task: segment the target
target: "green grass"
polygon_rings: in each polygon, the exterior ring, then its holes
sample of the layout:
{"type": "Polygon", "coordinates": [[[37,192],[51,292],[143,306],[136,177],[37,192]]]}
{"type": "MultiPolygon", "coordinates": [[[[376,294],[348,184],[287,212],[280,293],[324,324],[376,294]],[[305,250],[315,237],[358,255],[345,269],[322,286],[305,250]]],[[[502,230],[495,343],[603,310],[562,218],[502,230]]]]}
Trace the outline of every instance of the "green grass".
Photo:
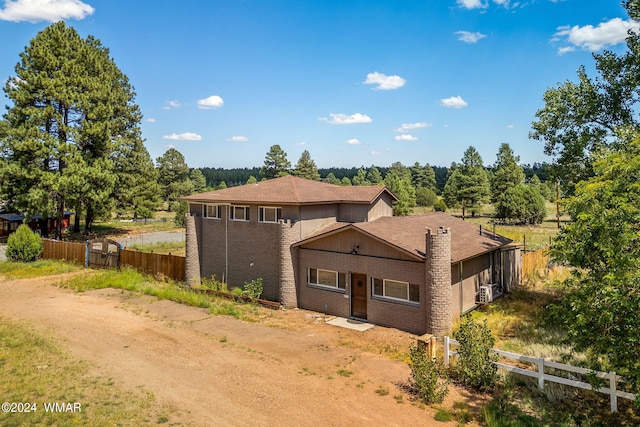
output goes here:
{"type": "Polygon", "coordinates": [[[144,252],[152,252],[162,254],[170,254],[174,255],[185,256],[186,248],[184,240],[179,242],[164,242],[145,244],[134,244],[130,246],[130,248],[144,252]]]}
{"type": "Polygon", "coordinates": [[[129,268],[124,268],[120,271],[112,270],[100,270],[85,274],[80,277],[74,277],[59,283],[60,286],[81,292],[93,289],[113,288],[126,290],[156,297],[161,300],[168,300],[196,307],[204,308],[214,315],[228,315],[246,321],[252,321],[256,318],[258,310],[255,305],[235,302],[221,297],[209,295],[173,282],[165,282],[155,280],[129,268]]]}
{"type": "Polygon", "coordinates": [[[12,262],[0,262],[0,276],[4,277],[6,280],[23,279],[44,276],[61,274],[81,270],[81,267],[73,264],[60,261],[46,260],[41,260],[30,263],[12,262]]]}
{"type": "Polygon", "coordinates": [[[22,413],[0,412],[0,425],[8,426],[57,425],[82,425],[103,426],[126,425],[144,425],[150,417],[156,418],[169,411],[156,401],[151,393],[140,390],[131,391],[124,389],[110,379],[90,374],[91,368],[87,363],[76,359],[63,352],[52,338],[46,338],[24,323],[13,322],[0,317],[0,386],[3,401],[36,403],[36,412],[22,413]],[[45,412],[43,402],[78,402],[81,406],[81,412],[45,412]]]}
{"type": "MultiPolygon", "coordinates": [[[[498,371],[503,378],[493,396],[493,401],[483,409],[481,415],[486,425],[491,427],[512,426],[579,426],[640,425],[640,419],[631,408],[632,403],[623,399],[618,400],[620,412],[613,415],[609,410],[608,397],[604,394],[582,391],[578,389],[553,383],[546,383],[544,391],[537,390],[537,382],[533,379],[498,371]]],[[[495,347],[499,349],[536,357],[541,357],[576,366],[584,365],[585,356],[574,351],[564,341],[566,334],[561,325],[553,321],[548,312],[547,306],[561,296],[553,284],[538,283],[534,289],[520,288],[489,305],[471,313],[472,318],[480,322],[487,320],[488,326],[496,340],[495,347]]]]}
{"type": "MultiPolygon", "coordinates": [[[[547,202],[547,216],[545,220],[542,224],[534,225],[508,225],[494,224],[494,220],[492,216],[493,210],[492,205],[485,205],[481,211],[473,218],[468,213],[465,221],[481,226],[488,231],[495,232],[514,241],[514,243],[521,245],[526,245],[526,250],[534,250],[543,248],[549,245],[550,241],[559,231],[557,226],[555,210],[555,204],[547,202]]],[[[414,208],[414,214],[421,214],[432,212],[432,208],[419,208],[414,208]]],[[[454,216],[461,217],[461,209],[451,209],[446,212],[454,216]]],[[[569,217],[561,216],[561,223],[568,221],[569,217]]]]}

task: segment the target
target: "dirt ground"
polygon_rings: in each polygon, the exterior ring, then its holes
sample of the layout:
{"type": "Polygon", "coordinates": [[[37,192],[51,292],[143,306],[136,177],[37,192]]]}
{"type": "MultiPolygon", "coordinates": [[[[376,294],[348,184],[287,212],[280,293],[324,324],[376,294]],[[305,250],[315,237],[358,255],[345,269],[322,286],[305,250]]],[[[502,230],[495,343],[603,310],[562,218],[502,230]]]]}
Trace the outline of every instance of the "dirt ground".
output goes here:
{"type": "MultiPolygon", "coordinates": [[[[96,374],[113,378],[117,385],[126,389],[145,388],[161,402],[175,408],[169,419],[170,425],[279,426],[289,425],[338,426],[455,426],[458,422],[442,423],[434,420],[435,409],[416,404],[399,386],[409,378],[410,371],[406,363],[393,361],[379,350],[407,349],[416,336],[377,326],[363,333],[325,324],[321,314],[300,310],[276,311],[263,309],[261,323],[247,323],[228,316],[211,316],[206,310],[112,289],[76,293],[52,285],[61,278],[53,277],[0,282],[0,316],[29,323],[44,333],[54,335],[64,350],[73,356],[90,362],[96,374]],[[376,391],[388,388],[388,395],[376,391]]],[[[456,402],[466,402],[472,410],[481,403],[464,391],[452,387],[443,406],[450,408],[456,402]]]]}

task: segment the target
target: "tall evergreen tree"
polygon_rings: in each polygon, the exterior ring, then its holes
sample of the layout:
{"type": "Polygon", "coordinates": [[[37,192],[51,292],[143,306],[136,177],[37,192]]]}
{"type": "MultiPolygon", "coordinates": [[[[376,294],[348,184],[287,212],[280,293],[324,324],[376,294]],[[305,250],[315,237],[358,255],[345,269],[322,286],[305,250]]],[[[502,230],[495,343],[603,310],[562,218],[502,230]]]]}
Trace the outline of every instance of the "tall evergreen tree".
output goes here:
{"type": "Polygon", "coordinates": [[[491,184],[491,198],[492,202],[496,202],[501,195],[507,190],[523,183],[525,177],[523,168],[518,164],[519,160],[519,156],[515,156],[509,144],[503,143],[500,147],[497,155],[497,159],[494,165],[494,175],[491,184]]]}
{"type": "Polygon", "coordinates": [[[291,164],[287,158],[286,152],[277,144],[272,146],[271,145],[269,152],[266,153],[264,164],[260,170],[260,174],[263,178],[268,179],[274,178],[287,175],[290,168],[291,164]]]}
{"type": "Polygon", "coordinates": [[[366,170],[363,168],[359,168],[356,175],[353,177],[352,182],[354,186],[361,186],[370,185],[370,182],[366,179],[367,174],[366,170]]]}
{"type": "Polygon", "coordinates": [[[398,200],[393,203],[393,212],[395,216],[406,216],[411,214],[416,204],[416,194],[415,190],[411,184],[410,175],[403,174],[402,177],[398,175],[398,169],[394,170],[390,170],[385,177],[384,184],[391,192],[395,194],[398,200]]]}
{"type": "Polygon", "coordinates": [[[467,208],[471,210],[473,216],[475,213],[475,209],[479,208],[480,204],[488,200],[490,191],[488,177],[483,165],[481,156],[472,145],[465,151],[461,164],[456,167],[451,174],[445,186],[444,195],[447,206],[461,205],[462,209],[462,217],[465,218],[467,208]]]}
{"type": "Polygon", "coordinates": [[[320,175],[317,167],[315,163],[311,158],[310,153],[306,150],[304,150],[299,159],[292,173],[295,176],[306,179],[320,181],[320,175]]]}
{"type": "Polygon", "coordinates": [[[16,75],[8,79],[4,91],[13,103],[5,115],[7,134],[0,142],[0,151],[5,159],[0,170],[0,191],[10,203],[13,209],[58,217],[56,237],[60,238],[62,233],[62,217],[67,207],[85,211],[86,225],[89,229],[96,213],[107,214],[111,209],[116,170],[112,155],[122,145],[139,136],[140,112],[134,101],[135,94],[127,79],[109,56],[109,51],[96,39],[90,36],[86,39],[81,38],[74,29],[59,21],[38,33],[21,55],[21,61],[15,66],[16,75]]]}
{"type": "Polygon", "coordinates": [[[379,170],[376,166],[372,166],[374,167],[371,167],[367,174],[366,178],[371,184],[375,185],[379,185],[383,184],[383,178],[379,170]]]}
{"type": "Polygon", "coordinates": [[[187,195],[191,193],[193,188],[192,184],[189,178],[189,168],[183,155],[176,148],[170,148],[160,157],[156,158],[156,165],[158,172],[158,180],[161,186],[163,193],[163,200],[168,203],[170,211],[179,197],[187,195]]]}
{"type": "Polygon", "coordinates": [[[194,193],[200,193],[205,191],[206,187],[206,179],[200,169],[193,169],[190,174],[190,178],[192,185],[194,193]]]}

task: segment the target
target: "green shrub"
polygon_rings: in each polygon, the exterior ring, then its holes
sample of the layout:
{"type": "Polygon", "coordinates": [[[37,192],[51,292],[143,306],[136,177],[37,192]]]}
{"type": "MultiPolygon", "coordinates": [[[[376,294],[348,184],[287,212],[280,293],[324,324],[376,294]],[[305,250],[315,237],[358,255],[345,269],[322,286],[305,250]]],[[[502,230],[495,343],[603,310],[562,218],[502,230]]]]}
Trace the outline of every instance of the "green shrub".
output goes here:
{"type": "Polygon", "coordinates": [[[424,187],[416,188],[416,202],[418,206],[432,206],[438,201],[438,197],[432,189],[424,187]]]}
{"type": "Polygon", "coordinates": [[[258,278],[244,284],[244,294],[248,297],[252,299],[258,299],[262,295],[263,289],[263,278],[258,278]]]}
{"type": "Polygon", "coordinates": [[[437,212],[446,212],[447,208],[447,206],[443,199],[439,199],[433,206],[434,211],[437,212]]]}
{"type": "Polygon", "coordinates": [[[201,286],[205,289],[207,289],[222,292],[229,292],[227,284],[223,282],[216,279],[215,275],[213,275],[209,278],[202,278],[201,282],[201,286]]]}
{"type": "Polygon", "coordinates": [[[32,262],[40,258],[43,252],[43,244],[40,236],[31,230],[27,225],[24,224],[19,226],[15,233],[11,234],[8,239],[6,249],[6,256],[9,261],[22,262],[32,262]]]}
{"type": "Polygon", "coordinates": [[[427,404],[442,402],[448,393],[447,381],[440,380],[440,369],[436,362],[430,359],[425,350],[422,346],[415,344],[410,347],[410,365],[411,371],[410,386],[421,401],[427,404]]]}
{"type": "Polygon", "coordinates": [[[454,337],[460,344],[458,350],[459,358],[458,363],[453,367],[453,372],[457,380],[478,390],[483,391],[489,391],[493,389],[497,380],[497,366],[493,363],[497,361],[497,354],[492,350],[495,342],[487,325],[486,318],[482,324],[473,321],[467,317],[460,325],[458,331],[454,332],[454,337]]]}

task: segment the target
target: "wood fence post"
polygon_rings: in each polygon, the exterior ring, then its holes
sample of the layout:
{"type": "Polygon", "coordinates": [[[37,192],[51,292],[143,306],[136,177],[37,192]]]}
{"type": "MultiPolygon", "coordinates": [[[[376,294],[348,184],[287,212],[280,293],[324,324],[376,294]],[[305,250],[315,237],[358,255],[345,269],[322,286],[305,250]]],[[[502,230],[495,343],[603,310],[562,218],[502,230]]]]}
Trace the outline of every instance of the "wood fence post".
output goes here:
{"type": "Polygon", "coordinates": [[[614,372],[609,372],[608,377],[609,375],[610,390],[610,394],[611,412],[617,412],[617,399],[616,390],[617,382],[616,373],[614,372]]]}
{"type": "Polygon", "coordinates": [[[537,362],[538,366],[538,387],[540,390],[544,390],[544,357],[540,357],[537,362]]]}
{"type": "Polygon", "coordinates": [[[450,340],[448,336],[444,336],[444,364],[445,366],[449,366],[449,350],[450,340]]]}
{"type": "Polygon", "coordinates": [[[85,268],[89,268],[89,257],[90,245],[89,240],[86,240],[85,245],[85,268]]]}

